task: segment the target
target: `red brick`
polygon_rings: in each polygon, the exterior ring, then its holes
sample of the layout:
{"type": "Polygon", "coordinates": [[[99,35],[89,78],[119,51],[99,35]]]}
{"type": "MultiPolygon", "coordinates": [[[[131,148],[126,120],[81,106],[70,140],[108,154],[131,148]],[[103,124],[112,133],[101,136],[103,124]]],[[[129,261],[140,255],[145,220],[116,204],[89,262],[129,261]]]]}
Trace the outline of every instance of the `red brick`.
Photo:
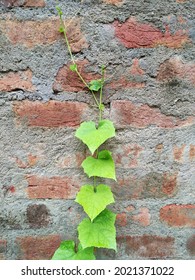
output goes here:
{"type": "Polygon", "coordinates": [[[129,205],[124,209],[128,212],[133,212],[135,209],[136,208],[132,205],[129,205]]]}
{"type": "Polygon", "coordinates": [[[0,74],[0,91],[4,91],[8,92],[20,89],[26,91],[34,91],[35,89],[35,88],[32,83],[32,71],[28,69],[29,70],[14,72],[9,72],[4,74],[0,74]]]}
{"type": "Polygon", "coordinates": [[[158,108],[152,108],[145,104],[135,104],[130,101],[126,100],[122,100],[120,101],[113,101],[111,104],[111,117],[115,123],[118,128],[135,127],[142,128],[147,127],[151,125],[155,125],[162,128],[174,128],[191,125],[195,122],[195,117],[189,117],[185,120],[182,120],[177,117],[163,115],[158,108]]]}
{"type": "Polygon", "coordinates": [[[188,251],[189,251],[190,255],[195,256],[195,234],[191,236],[187,241],[187,242],[186,246],[188,251]]]}
{"type": "Polygon", "coordinates": [[[162,192],[168,196],[170,196],[175,193],[177,185],[177,173],[172,174],[166,173],[163,174],[163,175],[162,192]]]}
{"type": "Polygon", "coordinates": [[[189,157],[191,161],[195,160],[195,145],[192,145],[191,143],[189,153],[189,157]]]}
{"type": "Polygon", "coordinates": [[[143,88],[145,87],[145,83],[143,82],[139,82],[133,81],[129,79],[126,77],[121,77],[120,79],[116,80],[114,80],[106,85],[105,88],[110,89],[118,90],[130,88],[143,88]]]}
{"type": "Polygon", "coordinates": [[[173,152],[174,160],[180,162],[182,162],[183,158],[184,148],[185,150],[186,145],[184,144],[185,145],[180,146],[182,147],[174,146],[173,152]]]}
{"type": "MultiPolygon", "coordinates": [[[[64,40],[63,35],[59,31],[59,26],[60,24],[59,19],[53,18],[48,19],[40,21],[35,21],[31,20],[27,21],[9,20],[10,19],[0,21],[0,28],[2,32],[6,35],[12,44],[19,44],[23,45],[28,48],[32,48],[38,45],[43,45],[55,43],[58,40],[64,40]]],[[[69,20],[65,21],[67,28],[67,35],[69,39],[72,50],[72,52],[77,53],[82,49],[88,47],[88,45],[85,38],[81,32],[80,27],[80,21],[77,17],[73,20],[69,20]]]]}
{"type": "Polygon", "coordinates": [[[160,210],[160,220],[164,222],[170,226],[181,227],[195,227],[195,205],[180,205],[170,204],[172,205],[167,205],[160,210]]]}
{"type": "Polygon", "coordinates": [[[177,173],[162,173],[152,172],[142,177],[137,177],[130,174],[126,175],[121,172],[117,177],[117,183],[112,183],[112,188],[118,200],[126,199],[125,200],[135,199],[158,198],[162,198],[173,197],[177,192],[177,173]]]}
{"type": "Polygon", "coordinates": [[[150,221],[151,217],[149,210],[147,207],[142,207],[138,209],[137,209],[131,205],[125,208],[125,210],[127,212],[118,213],[116,218],[116,222],[117,226],[122,227],[129,226],[133,224],[131,223],[137,224],[140,226],[145,227],[150,225],[150,221]]]}
{"type": "Polygon", "coordinates": [[[174,238],[172,237],[167,237],[148,235],[144,235],[142,236],[131,236],[119,237],[117,238],[118,244],[118,248],[123,247],[125,248],[125,252],[128,256],[136,258],[139,257],[143,258],[162,259],[169,258],[173,256],[174,254],[174,238]]]}
{"type": "Polygon", "coordinates": [[[33,237],[35,236],[30,236],[20,237],[16,238],[16,244],[17,244],[19,248],[19,252],[18,259],[27,260],[46,260],[51,259],[51,258],[55,251],[58,247],[60,245],[61,239],[59,235],[49,235],[47,236],[39,236],[33,237]]]}
{"type": "Polygon", "coordinates": [[[183,3],[187,2],[187,0],[176,0],[177,3],[183,3]]]}
{"type": "Polygon", "coordinates": [[[120,40],[120,42],[124,44],[126,48],[151,48],[156,46],[161,45],[171,48],[180,48],[186,43],[190,41],[188,37],[188,30],[178,30],[173,34],[169,31],[169,27],[167,25],[165,33],[160,30],[151,24],[143,23],[138,22],[135,18],[131,17],[126,22],[121,24],[119,21],[115,21],[113,25],[115,29],[115,33],[116,37],[120,40]]]}
{"type": "Polygon", "coordinates": [[[65,101],[66,102],[55,101],[51,101],[44,103],[37,101],[33,102],[28,100],[20,102],[14,102],[13,109],[17,118],[17,122],[21,124],[23,122],[30,126],[43,127],[73,127],[78,126],[81,122],[84,114],[87,110],[88,106],[84,103],[65,101]]]}
{"type": "Polygon", "coordinates": [[[18,7],[22,6],[27,7],[45,7],[45,1],[43,0],[1,0],[1,4],[5,6],[6,7],[18,7]]]}
{"type": "MultiPolygon", "coordinates": [[[[105,85],[105,89],[111,89],[117,90],[123,88],[141,88],[145,87],[145,82],[141,81],[143,74],[144,76],[144,71],[140,68],[138,59],[134,59],[131,67],[125,71],[122,77],[109,81],[109,75],[106,77],[107,81],[105,85]]],[[[71,71],[69,68],[71,63],[62,66],[59,70],[56,76],[55,83],[54,81],[53,88],[54,92],[59,92],[63,91],[72,92],[78,92],[87,91],[87,89],[76,73],[71,71]]],[[[99,74],[87,71],[87,67],[90,65],[87,59],[81,61],[77,61],[78,68],[81,75],[88,84],[92,80],[102,78],[99,74]]]]}
{"type": "Polygon", "coordinates": [[[118,213],[116,217],[116,224],[120,226],[121,227],[128,225],[127,224],[127,215],[124,211],[123,213],[118,213]]]}
{"type": "Polygon", "coordinates": [[[160,65],[159,71],[156,79],[162,82],[168,82],[172,80],[173,79],[178,78],[189,82],[194,85],[195,85],[195,63],[191,62],[185,63],[177,56],[175,56],[164,62],[160,65]]]}
{"type": "Polygon", "coordinates": [[[44,0],[28,0],[24,1],[24,6],[27,7],[45,7],[45,5],[46,5],[44,0]]]}
{"type": "Polygon", "coordinates": [[[150,221],[151,215],[150,217],[149,209],[145,207],[142,207],[139,209],[139,213],[132,216],[132,220],[140,225],[145,227],[150,225],[150,221]]]}
{"type": "Polygon", "coordinates": [[[133,58],[133,62],[132,65],[130,69],[130,73],[135,76],[141,76],[145,74],[144,70],[140,67],[139,62],[139,61],[136,57],[134,60],[133,58]]]}
{"type": "Polygon", "coordinates": [[[103,0],[104,3],[108,4],[117,5],[115,6],[119,6],[125,1],[123,0],[103,0]]]}
{"type": "MultiPolygon", "coordinates": [[[[57,74],[56,79],[53,85],[53,90],[56,92],[66,91],[69,92],[77,92],[86,91],[87,89],[76,73],[71,71],[69,68],[71,63],[67,64],[69,65],[65,65],[60,68],[57,74]]],[[[78,69],[83,78],[87,83],[91,81],[92,80],[101,78],[100,77],[100,75],[93,73],[91,73],[87,72],[86,67],[89,66],[89,62],[87,60],[83,60],[81,61],[77,61],[78,69]]]]}
{"type": "Polygon", "coordinates": [[[79,189],[79,186],[77,180],[66,176],[62,177],[59,176],[47,177],[32,175],[27,175],[26,178],[28,182],[27,194],[30,199],[61,199],[74,199],[79,189]]]}

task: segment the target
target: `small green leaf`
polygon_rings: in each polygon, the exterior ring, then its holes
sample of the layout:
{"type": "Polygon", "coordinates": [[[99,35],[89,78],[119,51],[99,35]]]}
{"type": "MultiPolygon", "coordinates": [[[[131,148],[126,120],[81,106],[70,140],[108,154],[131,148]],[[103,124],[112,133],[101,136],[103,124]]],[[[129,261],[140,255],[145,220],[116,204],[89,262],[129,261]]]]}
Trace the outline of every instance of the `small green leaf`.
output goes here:
{"type": "Polygon", "coordinates": [[[83,248],[91,247],[92,246],[100,248],[107,248],[114,249],[116,252],[116,230],[114,225],[116,217],[116,214],[107,209],[106,209],[98,215],[94,220],[92,223],[89,218],[85,218],[79,225],[78,227],[79,239],[81,243],[83,248]]]}
{"type": "Polygon", "coordinates": [[[93,252],[94,248],[92,247],[84,249],[82,248],[81,244],[79,244],[77,253],[76,251],[75,253],[75,245],[74,241],[70,240],[66,240],[68,241],[62,241],[59,248],[56,250],[52,258],[52,260],[95,260],[95,257],[93,252]]]}
{"type": "Polygon", "coordinates": [[[101,184],[97,186],[96,185],[95,191],[93,186],[89,185],[82,186],[79,192],[78,193],[75,201],[81,205],[83,206],[84,210],[90,218],[93,221],[106,207],[108,205],[114,202],[114,198],[112,193],[110,187],[106,185],[101,184]]]}
{"type": "Polygon", "coordinates": [[[98,128],[97,129],[95,123],[91,121],[87,122],[83,122],[77,130],[75,136],[80,139],[83,143],[87,145],[92,154],[94,153],[97,148],[107,140],[110,138],[115,136],[115,129],[113,123],[109,120],[103,120],[99,122],[98,128]]]}
{"type": "Polygon", "coordinates": [[[75,64],[71,64],[73,65],[69,65],[71,66],[69,67],[71,71],[76,72],[77,70],[77,65],[75,64]]]}
{"type": "Polygon", "coordinates": [[[61,33],[65,32],[64,31],[64,30],[63,26],[60,26],[59,31],[61,33]]]}
{"type": "Polygon", "coordinates": [[[58,6],[56,6],[56,10],[57,10],[59,16],[62,16],[63,14],[63,13],[60,7],[58,6]]]}
{"type": "Polygon", "coordinates": [[[84,171],[89,177],[96,176],[104,178],[108,178],[116,180],[115,171],[115,165],[111,155],[111,152],[107,150],[103,150],[98,153],[98,157],[97,159],[93,157],[90,156],[85,159],[82,164],[82,166],[84,169],[84,171]]]}
{"type": "Polygon", "coordinates": [[[89,89],[93,91],[99,91],[102,85],[102,80],[100,79],[96,80],[94,80],[90,81],[89,85],[89,89]]]}
{"type": "Polygon", "coordinates": [[[99,106],[99,110],[103,111],[105,108],[104,104],[100,104],[99,106]]]}

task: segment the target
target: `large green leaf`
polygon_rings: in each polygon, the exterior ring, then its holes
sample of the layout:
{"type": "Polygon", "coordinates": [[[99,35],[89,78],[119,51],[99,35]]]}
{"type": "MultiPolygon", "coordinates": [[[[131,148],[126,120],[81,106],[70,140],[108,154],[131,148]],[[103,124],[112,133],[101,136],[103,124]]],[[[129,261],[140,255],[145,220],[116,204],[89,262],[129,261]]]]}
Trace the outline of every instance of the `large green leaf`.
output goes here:
{"type": "Polygon", "coordinates": [[[80,223],[78,227],[79,239],[81,243],[83,248],[91,247],[92,246],[100,248],[108,248],[116,250],[116,230],[114,225],[116,217],[116,214],[112,213],[110,210],[106,209],[98,215],[94,220],[93,222],[88,218],[86,218],[80,223]]]}
{"type": "Polygon", "coordinates": [[[75,136],[80,139],[83,143],[87,145],[92,154],[94,153],[96,149],[108,139],[115,136],[115,130],[114,126],[112,122],[108,120],[103,120],[99,122],[98,128],[97,129],[95,123],[91,121],[87,122],[83,122],[77,130],[75,136]]]}
{"type": "Polygon", "coordinates": [[[98,153],[98,157],[97,159],[91,156],[88,157],[83,161],[81,166],[84,168],[84,172],[90,177],[95,176],[104,178],[108,178],[116,180],[115,169],[115,165],[111,155],[111,152],[107,150],[103,150],[98,153]]]}
{"type": "Polygon", "coordinates": [[[95,248],[91,247],[83,249],[81,245],[82,244],[79,244],[77,253],[76,251],[75,253],[75,245],[74,241],[70,240],[66,240],[68,241],[62,241],[59,248],[56,250],[52,258],[52,260],[95,260],[95,257],[93,252],[95,248]]]}
{"type": "Polygon", "coordinates": [[[90,218],[93,221],[95,217],[99,215],[106,207],[109,204],[114,202],[114,198],[112,193],[110,187],[106,185],[100,184],[94,189],[94,187],[90,185],[86,185],[81,187],[80,191],[78,193],[75,201],[81,205],[83,206],[84,210],[90,218]]]}

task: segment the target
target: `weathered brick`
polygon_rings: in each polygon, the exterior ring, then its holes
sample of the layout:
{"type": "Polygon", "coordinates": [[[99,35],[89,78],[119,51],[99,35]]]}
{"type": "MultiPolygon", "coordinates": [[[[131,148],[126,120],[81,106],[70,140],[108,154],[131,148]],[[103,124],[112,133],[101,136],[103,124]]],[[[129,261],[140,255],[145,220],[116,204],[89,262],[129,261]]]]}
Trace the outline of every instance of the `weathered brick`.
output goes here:
{"type": "Polygon", "coordinates": [[[67,101],[63,102],[57,101],[51,101],[44,103],[37,101],[34,102],[25,100],[21,102],[14,102],[13,107],[18,123],[26,123],[30,126],[43,127],[63,127],[61,126],[70,127],[74,127],[79,125],[82,121],[83,115],[87,111],[88,107],[87,105],[83,103],[67,101]]]}
{"type": "Polygon", "coordinates": [[[187,2],[187,0],[176,0],[177,3],[183,3],[187,2]]]}
{"type": "Polygon", "coordinates": [[[10,194],[14,194],[16,191],[16,190],[15,186],[11,185],[5,185],[7,184],[3,185],[3,187],[1,187],[2,192],[4,197],[5,197],[10,194]]]}
{"type": "Polygon", "coordinates": [[[145,71],[140,67],[139,63],[139,59],[135,58],[134,60],[133,58],[133,62],[132,65],[130,69],[130,73],[135,76],[141,76],[145,74],[145,71]]]}
{"type": "Polygon", "coordinates": [[[190,255],[195,256],[195,234],[191,236],[187,241],[187,242],[186,246],[188,251],[189,251],[190,255]]]}
{"type": "Polygon", "coordinates": [[[29,68],[28,70],[15,72],[9,72],[4,74],[0,74],[0,91],[3,91],[8,92],[20,89],[26,91],[34,91],[35,89],[35,88],[32,83],[32,72],[29,68]]]}
{"type": "Polygon", "coordinates": [[[185,44],[190,41],[188,35],[188,30],[177,30],[173,35],[169,30],[167,25],[165,33],[160,30],[151,24],[142,23],[138,22],[135,18],[131,17],[126,22],[121,24],[119,21],[115,21],[113,25],[115,29],[115,35],[126,48],[151,48],[156,46],[161,45],[171,48],[180,48],[185,44]]]}
{"type": "Polygon", "coordinates": [[[31,154],[28,154],[25,161],[22,159],[18,157],[16,157],[16,163],[18,167],[23,169],[32,167],[36,165],[39,160],[39,157],[36,155],[34,155],[30,153],[31,154]]]}
{"type": "Polygon", "coordinates": [[[123,75],[120,77],[118,79],[111,76],[113,80],[109,81],[109,76],[107,77],[107,81],[105,85],[105,89],[111,89],[118,90],[132,88],[141,88],[145,87],[145,79],[144,74],[145,74],[144,70],[140,67],[139,63],[139,59],[135,58],[132,63],[131,67],[126,69],[123,69],[123,75]]]}
{"type": "Polygon", "coordinates": [[[81,165],[83,161],[86,157],[86,151],[82,151],[84,152],[77,152],[66,155],[62,155],[56,162],[56,166],[63,169],[66,168],[79,168],[81,165]]]}
{"type": "Polygon", "coordinates": [[[27,220],[31,228],[40,228],[48,226],[50,220],[50,216],[48,208],[43,204],[31,204],[33,205],[28,205],[26,212],[27,220]]]}
{"type": "Polygon", "coordinates": [[[156,198],[171,197],[175,195],[177,191],[177,173],[166,173],[168,172],[163,173],[151,172],[141,178],[138,178],[132,175],[118,174],[117,179],[117,183],[112,183],[112,188],[118,200],[124,199],[126,200],[129,199],[137,199],[156,198]]]}
{"type": "Polygon", "coordinates": [[[191,161],[195,160],[195,145],[192,145],[191,143],[189,153],[189,157],[191,161]]]}
{"type": "Polygon", "coordinates": [[[160,65],[159,71],[156,79],[162,82],[169,82],[174,79],[181,79],[185,81],[187,81],[194,85],[195,85],[195,63],[192,62],[184,63],[179,56],[175,56],[165,61],[160,65]]]}
{"type": "Polygon", "coordinates": [[[149,212],[149,209],[146,207],[142,207],[139,209],[139,213],[138,214],[134,214],[131,219],[135,222],[139,224],[140,225],[145,227],[150,225],[150,220],[151,216],[149,212]]]}
{"type": "Polygon", "coordinates": [[[116,217],[116,225],[120,225],[118,226],[122,227],[127,225],[127,215],[124,211],[123,213],[118,213],[116,217]]]}
{"type": "Polygon", "coordinates": [[[117,6],[121,6],[119,5],[123,4],[124,0],[103,0],[104,3],[109,4],[116,5],[117,6]]]}
{"type": "Polygon", "coordinates": [[[123,227],[132,225],[132,223],[138,224],[140,226],[145,227],[150,225],[150,221],[151,217],[149,210],[147,207],[142,207],[138,209],[132,206],[128,206],[127,208],[126,206],[125,212],[119,213],[117,214],[116,221],[117,226],[123,227]]]}
{"type": "Polygon", "coordinates": [[[19,251],[18,258],[16,259],[31,260],[46,260],[51,259],[51,258],[55,251],[58,247],[60,245],[61,239],[59,235],[50,235],[46,236],[31,236],[17,237],[16,239],[16,243],[18,247],[19,251]]]}
{"type": "Polygon", "coordinates": [[[105,87],[105,88],[110,89],[118,90],[130,88],[144,88],[145,86],[145,82],[140,82],[134,81],[131,79],[129,79],[125,74],[125,76],[115,80],[113,78],[113,81],[109,83],[108,82],[106,86],[105,87]]]}
{"type": "Polygon", "coordinates": [[[27,194],[30,199],[45,199],[49,198],[56,199],[74,199],[79,189],[79,185],[78,185],[77,181],[72,178],[64,176],[64,177],[57,176],[49,177],[40,176],[32,175],[27,175],[26,178],[28,182],[27,194]]]}
{"type": "Polygon", "coordinates": [[[126,100],[122,100],[120,101],[112,101],[111,106],[111,117],[115,123],[118,128],[135,127],[143,128],[151,125],[155,125],[162,128],[174,128],[191,125],[195,122],[194,116],[186,118],[186,120],[182,120],[177,117],[163,115],[158,108],[152,108],[145,104],[140,104],[142,105],[135,104],[130,101],[126,100]]]}
{"type": "Polygon", "coordinates": [[[170,196],[172,195],[176,192],[177,184],[177,173],[171,174],[165,172],[163,175],[162,189],[162,193],[167,194],[165,195],[170,196]]]}
{"type": "Polygon", "coordinates": [[[130,257],[134,257],[134,258],[138,257],[145,258],[160,259],[169,258],[173,256],[174,254],[174,238],[172,237],[166,237],[150,235],[145,235],[141,236],[122,236],[117,238],[119,249],[121,246],[125,248],[125,253],[130,257]]]}
{"type": "MultiPolygon", "coordinates": [[[[59,70],[57,74],[56,79],[53,85],[53,88],[54,92],[59,92],[63,91],[72,92],[78,92],[87,90],[87,89],[81,80],[78,76],[76,72],[72,72],[69,67],[70,67],[71,62],[70,64],[62,66],[59,70]]],[[[100,77],[101,76],[95,73],[91,73],[87,72],[86,67],[89,66],[89,62],[87,60],[83,60],[81,61],[77,61],[78,69],[80,73],[83,78],[87,83],[91,81],[92,80],[99,79],[100,77]]]]}
{"type": "Polygon", "coordinates": [[[186,145],[184,144],[185,145],[180,146],[182,147],[174,146],[173,151],[174,160],[180,162],[182,162],[183,158],[184,148],[185,150],[186,145]]]}
{"type": "Polygon", "coordinates": [[[24,6],[27,7],[45,7],[46,3],[45,5],[45,0],[25,0],[24,2],[24,6]]]}
{"type": "MultiPolygon", "coordinates": [[[[144,72],[139,65],[139,59],[134,59],[131,67],[125,71],[121,77],[115,79],[109,80],[109,74],[107,78],[106,76],[107,81],[104,88],[110,90],[114,89],[115,90],[123,88],[141,88],[145,87],[144,76],[144,72]]],[[[53,88],[54,92],[59,92],[63,91],[72,92],[78,92],[87,91],[87,87],[83,83],[76,73],[71,71],[69,67],[71,63],[62,66],[59,70],[56,76],[55,83],[54,81],[53,88]]],[[[80,73],[84,80],[88,83],[92,80],[99,79],[102,77],[99,74],[87,71],[87,67],[90,65],[87,59],[81,61],[77,61],[78,69],[80,73]]]]}
{"type": "Polygon", "coordinates": [[[0,3],[0,5],[4,5],[6,7],[45,7],[45,1],[43,0],[1,0],[0,3]]]}
{"type": "MultiPolygon", "coordinates": [[[[23,21],[13,20],[8,20],[10,19],[0,21],[0,28],[2,32],[6,35],[12,44],[19,44],[23,45],[28,48],[32,48],[38,45],[43,45],[55,43],[57,40],[64,39],[59,31],[59,26],[60,24],[59,19],[53,18],[40,21],[27,20],[23,21]]],[[[81,49],[89,47],[84,36],[81,32],[80,27],[80,21],[77,17],[73,20],[68,20],[64,22],[67,27],[67,34],[73,53],[78,53],[81,49]]]]}
{"type": "Polygon", "coordinates": [[[7,242],[6,240],[5,240],[0,240],[0,260],[2,260],[6,259],[5,252],[6,254],[7,242]]]}
{"type": "Polygon", "coordinates": [[[182,205],[170,204],[172,205],[167,205],[160,209],[160,220],[164,222],[170,226],[179,227],[195,227],[195,205],[182,205]]]}
{"type": "Polygon", "coordinates": [[[160,144],[156,145],[155,149],[155,153],[156,152],[159,154],[161,154],[163,150],[164,146],[161,142],[160,144]]]}
{"type": "Polygon", "coordinates": [[[144,148],[136,144],[125,144],[117,147],[117,149],[113,151],[113,157],[115,161],[116,167],[129,168],[136,167],[138,164],[139,156],[143,149],[144,148]]]}

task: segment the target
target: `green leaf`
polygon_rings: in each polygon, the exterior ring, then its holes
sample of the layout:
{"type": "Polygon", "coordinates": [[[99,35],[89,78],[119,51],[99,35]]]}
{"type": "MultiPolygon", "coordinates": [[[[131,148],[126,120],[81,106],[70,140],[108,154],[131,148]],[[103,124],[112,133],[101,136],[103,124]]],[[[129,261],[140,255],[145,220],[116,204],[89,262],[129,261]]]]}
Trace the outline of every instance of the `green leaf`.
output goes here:
{"type": "Polygon", "coordinates": [[[63,14],[63,13],[60,7],[58,6],[56,6],[56,10],[57,10],[59,16],[62,16],[63,14]]]}
{"type": "Polygon", "coordinates": [[[76,251],[75,253],[75,245],[74,241],[70,240],[66,240],[68,241],[62,241],[59,248],[56,250],[52,258],[52,260],[95,260],[95,257],[93,252],[94,248],[92,247],[84,249],[82,248],[81,244],[79,244],[77,253],[76,251]]]}
{"type": "Polygon", "coordinates": [[[99,106],[99,110],[103,111],[105,108],[104,104],[100,104],[99,106]]]}
{"type": "Polygon", "coordinates": [[[109,120],[103,120],[99,122],[98,128],[96,128],[95,123],[91,121],[87,122],[83,122],[77,130],[75,136],[80,139],[83,143],[87,145],[92,154],[94,153],[97,148],[107,140],[110,138],[115,136],[115,129],[113,123],[109,120]]]}
{"type": "Polygon", "coordinates": [[[64,30],[63,26],[60,26],[59,31],[61,33],[65,32],[64,31],[64,30]]]}
{"type": "Polygon", "coordinates": [[[95,158],[90,156],[86,158],[83,162],[81,166],[84,168],[84,171],[89,177],[96,176],[104,178],[107,178],[116,180],[115,169],[115,165],[111,155],[111,152],[107,150],[103,150],[98,153],[98,159],[95,158]]]}
{"type": "Polygon", "coordinates": [[[71,66],[69,67],[71,71],[76,72],[77,70],[77,64],[71,64],[73,65],[69,65],[71,66]]]}
{"type": "Polygon", "coordinates": [[[91,247],[92,246],[100,248],[108,248],[116,250],[116,230],[114,225],[116,217],[116,214],[107,209],[106,209],[98,215],[94,220],[92,223],[89,218],[85,218],[79,225],[78,227],[79,239],[81,243],[83,248],[91,247]]]}
{"type": "Polygon", "coordinates": [[[99,91],[102,85],[102,80],[100,79],[96,80],[94,80],[90,81],[89,85],[89,89],[93,91],[99,91]]]}
{"type": "Polygon", "coordinates": [[[97,186],[96,185],[95,191],[93,186],[89,185],[82,186],[79,192],[78,193],[75,201],[81,205],[83,206],[84,210],[90,218],[93,221],[106,207],[108,205],[114,202],[114,198],[112,193],[110,187],[106,185],[101,184],[97,186]]]}

